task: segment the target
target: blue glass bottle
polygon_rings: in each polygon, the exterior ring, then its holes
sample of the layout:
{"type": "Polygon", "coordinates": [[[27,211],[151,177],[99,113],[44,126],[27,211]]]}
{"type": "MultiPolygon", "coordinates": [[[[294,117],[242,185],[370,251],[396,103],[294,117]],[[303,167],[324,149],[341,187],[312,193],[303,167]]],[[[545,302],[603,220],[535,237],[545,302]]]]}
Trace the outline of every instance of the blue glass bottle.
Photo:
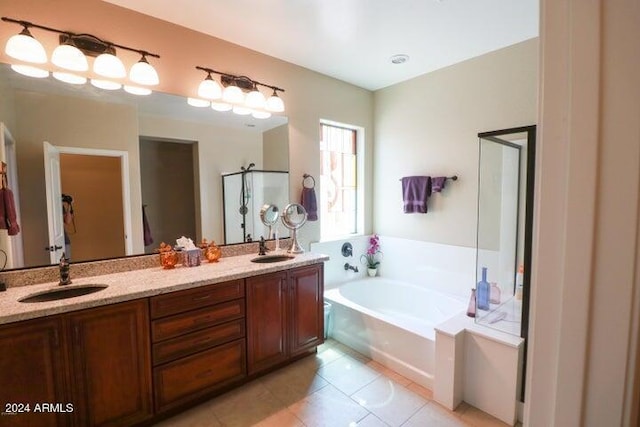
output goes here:
{"type": "Polygon", "coordinates": [[[481,310],[489,310],[490,306],[489,304],[490,300],[490,285],[487,280],[487,268],[482,266],[482,280],[478,283],[476,288],[477,290],[476,294],[477,296],[477,308],[481,310]]]}

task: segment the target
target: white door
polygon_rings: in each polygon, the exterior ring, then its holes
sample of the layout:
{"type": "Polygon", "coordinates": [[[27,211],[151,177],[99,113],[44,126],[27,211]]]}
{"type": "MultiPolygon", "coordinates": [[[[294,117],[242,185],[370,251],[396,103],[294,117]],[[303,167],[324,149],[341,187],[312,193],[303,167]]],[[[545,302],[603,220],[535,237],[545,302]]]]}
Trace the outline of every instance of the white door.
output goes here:
{"type": "Polygon", "coordinates": [[[58,148],[44,141],[44,158],[45,180],[47,205],[49,240],[50,261],[54,264],[58,263],[64,251],[65,246],[63,216],[62,211],[61,179],[60,172],[60,152],[58,148]]]}

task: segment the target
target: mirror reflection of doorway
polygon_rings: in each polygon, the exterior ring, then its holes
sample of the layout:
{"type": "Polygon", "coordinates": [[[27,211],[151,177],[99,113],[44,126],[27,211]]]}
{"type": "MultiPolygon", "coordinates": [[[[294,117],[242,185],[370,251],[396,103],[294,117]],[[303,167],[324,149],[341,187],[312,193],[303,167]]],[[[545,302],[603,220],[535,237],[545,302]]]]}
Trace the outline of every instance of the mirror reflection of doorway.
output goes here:
{"type": "Polygon", "coordinates": [[[72,197],[73,216],[64,225],[67,244],[65,251],[70,251],[65,255],[75,262],[126,256],[126,248],[121,157],[60,153],[60,176],[62,193],[72,197]]]}
{"type": "Polygon", "coordinates": [[[201,237],[197,231],[200,222],[198,215],[200,211],[199,197],[196,197],[198,177],[196,173],[197,157],[197,143],[193,141],[181,141],[162,138],[140,137],[140,164],[142,201],[147,220],[148,228],[153,242],[145,246],[145,253],[153,253],[162,241],[175,246],[176,239],[182,236],[190,237],[196,245],[201,237]]]}

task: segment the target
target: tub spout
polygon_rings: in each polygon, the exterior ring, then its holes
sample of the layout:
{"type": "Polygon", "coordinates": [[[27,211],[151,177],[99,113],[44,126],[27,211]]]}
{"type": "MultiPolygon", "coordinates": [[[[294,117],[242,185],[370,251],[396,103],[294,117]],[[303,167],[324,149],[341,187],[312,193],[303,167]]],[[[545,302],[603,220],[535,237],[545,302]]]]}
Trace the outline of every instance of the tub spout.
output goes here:
{"type": "Polygon", "coordinates": [[[346,271],[351,270],[356,273],[359,271],[357,266],[353,266],[348,263],[345,263],[344,266],[344,270],[346,271]]]}

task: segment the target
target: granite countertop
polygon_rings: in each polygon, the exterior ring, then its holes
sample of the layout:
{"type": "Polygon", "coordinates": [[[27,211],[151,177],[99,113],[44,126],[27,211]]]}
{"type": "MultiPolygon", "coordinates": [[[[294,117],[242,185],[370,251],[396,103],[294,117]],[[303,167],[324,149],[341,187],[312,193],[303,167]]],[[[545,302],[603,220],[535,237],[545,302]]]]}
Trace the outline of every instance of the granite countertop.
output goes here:
{"type": "Polygon", "coordinates": [[[73,263],[71,267],[71,275],[73,282],[69,287],[90,284],[105,284],[107,288],[95,293],[61,300],[45,302],[23,303],[18,300],[29,295],[53,288],[62,288],[55,282],[10,288],[4,292],[0,292],[0,324],[9,323],[110,304],[223,282],[323,262],[329,259],[327,255],[311,253],[303,253],[290,260],[272,263],[254,263],[250,261],[256,254],[244,255],[222,258],[216,263],[204,263],[197,267],[179,267],[168,270],[157,267],[96,276],[73,279],[73,263]]]}

